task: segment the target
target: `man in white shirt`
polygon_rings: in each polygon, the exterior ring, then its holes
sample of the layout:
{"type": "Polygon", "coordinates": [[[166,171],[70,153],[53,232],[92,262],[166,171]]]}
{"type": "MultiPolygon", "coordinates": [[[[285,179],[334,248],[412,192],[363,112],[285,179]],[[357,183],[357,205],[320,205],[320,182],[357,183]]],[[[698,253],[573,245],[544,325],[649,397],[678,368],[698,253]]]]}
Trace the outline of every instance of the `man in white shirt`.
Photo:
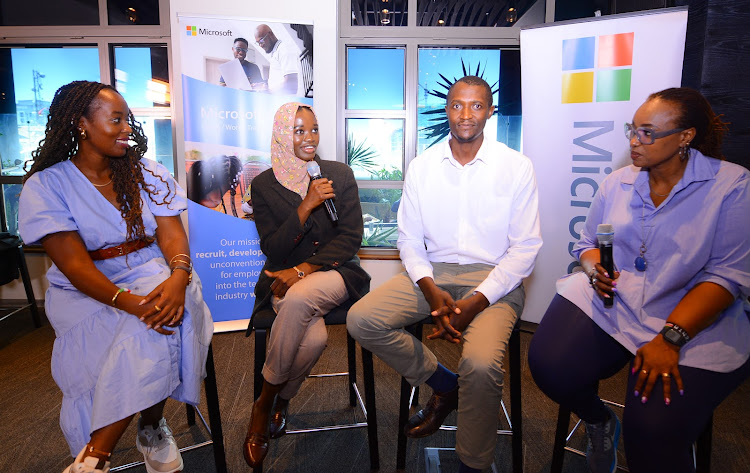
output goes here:
{"type": "Polygon", "coordinates": [[[256,28],[255,37],[256,43],[260,46],[267,55],[270,65],[268,80],[268,91],[271,93],[280,93],[296,95],[301,95],[299,84],[301,66],[299,57],[300,53],[292,44],[279,40],[267,24],[261,24],[256,28]]]}
{"type": "Polygon", "coordinates": [[[504,373],[502,365],[505,351],[512,329],[523,308],[525,296],[521,280],[531,273],[536,256],[542,244],[538,214],[537,188],[532,164],[528,158],[498,142],[484,139],[484,125],[494,112],[491,89],[480,77],[468,76],[457,81],[448,92],[446,110],[451,132],[449,139],[432,147],[412,161],[406,175],[398,216],[398,249],[406,270],[372,291],[349,310],[347,327],[352,336],[416,386],[427,383],[434,392],[424,409],[411,418],[406,426],[406,436],[419,438],[435,433],[451,410],[458,409],[457,453],[461,461],[459,472],[480,471],[493,463],[504,373]],[[424,344],[402,328],[431,316],[436,325],[429,337],[463,345],[457,375],[447,370],[424,344]]]}

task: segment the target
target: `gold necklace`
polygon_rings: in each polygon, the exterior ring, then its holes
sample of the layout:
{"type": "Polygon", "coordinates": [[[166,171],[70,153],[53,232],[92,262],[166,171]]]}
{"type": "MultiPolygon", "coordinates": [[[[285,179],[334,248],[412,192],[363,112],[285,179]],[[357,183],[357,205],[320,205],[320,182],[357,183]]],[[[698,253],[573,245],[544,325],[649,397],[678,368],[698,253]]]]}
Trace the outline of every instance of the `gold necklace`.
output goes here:
{"type": "Polygon", "coordinates": [[[101,184],[97,184],[92,181],[89,179],[92,185],[96,187],[105,187],[112,183],[112,179],[113,181],[112,177],[107,183],[101,184]]]}

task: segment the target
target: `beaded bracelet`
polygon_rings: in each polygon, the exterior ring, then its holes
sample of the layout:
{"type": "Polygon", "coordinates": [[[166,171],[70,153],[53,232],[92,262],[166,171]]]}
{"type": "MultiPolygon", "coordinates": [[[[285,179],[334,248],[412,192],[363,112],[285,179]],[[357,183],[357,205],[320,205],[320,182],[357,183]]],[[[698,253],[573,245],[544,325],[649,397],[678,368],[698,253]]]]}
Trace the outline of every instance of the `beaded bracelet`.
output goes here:
{"type": "Polygon", "coordinates": [[[117,292],[114,295],[111,300],[111,305],[116,308],[116,302],[121,293],[125,292],[130,293],[130,289],[122,288],[118,288],[117,292]]]}
{"type": "Polygon", "coordinates": [[[192,269],[191,267],[181,266],[176,266],[172,268],[171,269],[171,274],[173,274],[175,270],[179,269],[184,271],[187,272],[188,276],[188,286],[192,281],[192,269]]]}

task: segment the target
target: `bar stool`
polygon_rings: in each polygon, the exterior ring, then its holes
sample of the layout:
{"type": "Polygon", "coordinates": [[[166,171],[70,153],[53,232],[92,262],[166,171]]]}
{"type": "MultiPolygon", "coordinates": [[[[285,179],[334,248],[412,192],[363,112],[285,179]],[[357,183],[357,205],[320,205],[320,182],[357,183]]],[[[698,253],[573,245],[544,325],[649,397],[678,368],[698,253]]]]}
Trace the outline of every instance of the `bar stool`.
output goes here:
{"type": "MultiPolygon", "coordinates": [[[[514,473],[523,473],[521,391],[521,359],[520,336],[520,316],[512,331],[508,344],[508,349],[510,378],[513,382],[510,386],[511,405],[510,416],[503,400],[501,406],[509,429],[501,429],[497,430],[497,435],[510,435],[512,439],[512,460],[514,473]]],[[[401,382],[397,444],[397,457],[396,466],[397,470],[404,470],[406,462],[406,445],[407,439],[404,429],[409,417],[410,408],[417,404],[418,396],[418,387],[411,387],[407,381],[402,377],[401,382]]],[[[417,323],[405,329],[419,339],[422,339],[423,324],[433,323],[430,316],[417,323]]],[[[438,449],[426,448],[426,463],[434,462],[430,457],[434,458],[435,450],[453,450],[451,449],[438,449]]],[[[452,431],[457,431],[457,426],[442,425],[439,430],[452,431]]],[[[505,382],[505,387],[510,383],[505,382]]]]}
{"type": "MultiPolygon", "coordinates": [[[[216,473],[227,473],[227,468],[221,419],[213,355],[212,344],[208,346],[208,354],[206,364],[206,377],[204,382],[209,420],[207,422],[197,406],[186,404],[187,422],[189,426],[195,425],[197,414],[211,437],[209,440],[185,447],[179,448],[180,453],[212,445],[216,473]]],[[[127,470],[144,464],[143,460],[110,468],[111,472],[127,470]]]]}
{"type": "MultiPolygon", "coordinates": [[[[311,374],[308,378],[326,378],[344,376],[348,376],[349,394],[349,406],[354,407],[359,406],[367,421],[332,425],[300,429],[287,428],[286,435],[295,434],[367,427],[367,431],[371,470],[379,470],[379,453],[378,448],[373,362],[371,352],[361,347],[365,396],[364,403],[358,388],[356,378],[356,347],[354,339],[347,333],[347,349],[348,371],[344,372],[317,374],[311,374]]],[[[255,332],[254,375],[254,397],[259,398],[263,383],[262,369],[266,358],[267,342],[276,314],[270,306],[256,312],[252,319],[252,327],[255,332]]],[[[324,318],[326,325],[345,325],[348,311],[354,301],[349,300],[326,314],[324,318]]],[[[257,473],[262,473],[262,467],[253,470],[257,473]]]]}
{"type": "MultiPolygon", "coordinates": [[[[558,412],[557,424],[551,464],[550,473],[561,473],[563,465],[565,451],[573,453],[577,455],[585,457],[587,453],[567,445],[569,441],[581,424],[583,420],[579,419],[570,431],[567,430],[570,422],[571,411],[560,405],[558,412]]],[[[697,440],[693,447],[693,455],[696,468],[696,473],[710,473],[710,459],[712,436],[713,415],[697,440]]],[[[607,400],[603,400],[604,403],[615,407],[624,408],[624,405],[607,400]]],[[[624,466],[618,465],[617,469],[625,472],[629,472],[628,468],[624,466]]]]}

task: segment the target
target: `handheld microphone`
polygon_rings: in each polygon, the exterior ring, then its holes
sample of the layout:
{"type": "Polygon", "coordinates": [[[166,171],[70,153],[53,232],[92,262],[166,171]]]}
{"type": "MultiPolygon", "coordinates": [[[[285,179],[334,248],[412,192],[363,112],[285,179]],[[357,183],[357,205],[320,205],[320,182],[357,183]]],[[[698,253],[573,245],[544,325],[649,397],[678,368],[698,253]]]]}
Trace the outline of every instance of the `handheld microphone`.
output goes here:
{"type": "MultiPolygon", "coordinates": [[[[613,252],[614,230],[612,224],[599,224],[597,227],[597,237],[600,253],[600,263],[604,268],[610,278],[614,278],[614,273],[615,271],[613,257],[613,252]]],[[[604,307],[612,307],[614,300],[614,293],[609,292],[610,298],[604,298],[604,307]]]]}
{"type": "MultiPolygon", "coordinates": [[[[315,180],[325,178],[321,175],[320,166],[314,161],[309,161],[307,164],[307,171],[310,176],[311,180],[315,180]]],[[[337,212],[334,203],[330,199],[326,199],[324,202],[327,212],[332,222],[336,223],[338,220],[337,212]]]]}

